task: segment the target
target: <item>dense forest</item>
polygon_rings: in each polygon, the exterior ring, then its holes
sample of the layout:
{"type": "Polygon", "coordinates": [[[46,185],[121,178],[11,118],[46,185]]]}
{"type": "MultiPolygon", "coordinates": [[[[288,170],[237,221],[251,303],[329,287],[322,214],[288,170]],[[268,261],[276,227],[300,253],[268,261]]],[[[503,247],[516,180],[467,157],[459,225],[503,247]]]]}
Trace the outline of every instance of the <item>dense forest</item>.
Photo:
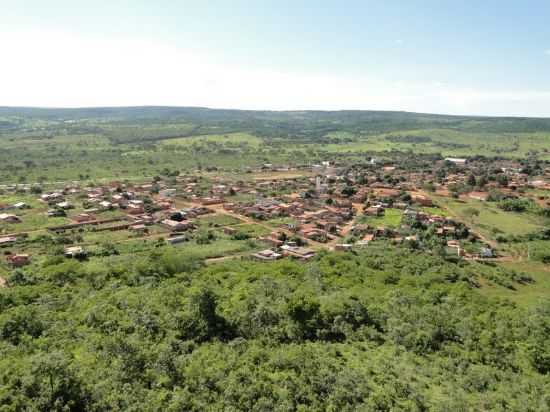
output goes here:
{"type": "Polygon", "coordinates": [[[526,309],[500,299],[483,297],[477,290],[481,277],[508,282],[530,282],[530,277],[492,265],[449,260],[407,248],[376,248],[357,253],[324,252],[306,264],[286,260],[267,264],[241,260],[206,266],[193,254],[176,253],[172,247],[162,246],[134,259],[98,265],[83,265],[54,254],[44,261],[39,270],[16,269],[8,280],[13,287],[0,290],[0,411],[117,411],[202,411],[207,410],[300,411],[311,410],[344,411],[360,410],[371,411],[547,411],[550,407],[550,304],[542,301],[526,309]]]}

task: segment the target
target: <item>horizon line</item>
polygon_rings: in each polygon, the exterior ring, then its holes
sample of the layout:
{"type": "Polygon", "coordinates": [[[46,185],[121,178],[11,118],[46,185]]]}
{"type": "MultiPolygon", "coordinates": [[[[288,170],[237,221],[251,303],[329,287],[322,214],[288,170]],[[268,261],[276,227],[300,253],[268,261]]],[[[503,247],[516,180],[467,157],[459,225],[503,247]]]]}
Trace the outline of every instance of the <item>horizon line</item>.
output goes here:
{"type": "Polygon", "coordinates": [[[322,113],[355,112],[371,112],[394,113],[402,113],[418,115],[426,115],[448,117],[485,118],[512,119],[531,119],[550,120],[550,116],[531,116],[509,115],[462,114],[439,113],[433,112],[421,112],[404,110],[372,109],[253,109],[216,107],[175,105],[129,105],[85,106],[25,106],[20,105],[16,106],[0,105],[0,110],[12,109],[10,110],[24,109],[47,110],[86,110],[109,109],[192,109],[220,111],[257,112],[288,113],[297,113],[301,112],[322,113]]]}

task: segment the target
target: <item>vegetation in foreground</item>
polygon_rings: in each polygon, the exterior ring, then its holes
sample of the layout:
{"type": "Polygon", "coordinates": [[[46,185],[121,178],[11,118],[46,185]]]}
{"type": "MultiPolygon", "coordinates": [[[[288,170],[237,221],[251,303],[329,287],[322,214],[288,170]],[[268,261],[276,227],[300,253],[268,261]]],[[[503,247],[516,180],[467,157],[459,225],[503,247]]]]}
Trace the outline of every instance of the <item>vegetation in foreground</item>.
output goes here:
{"type": "Polygon", "coordinates": [[[88,267],[52,257],[37,271],[18,270],[9,280],[15,287],[0,290],[1,410],[122,410],[126,411],[181,410],[478,410],[544,411],[550,407],[550,349],[548,338],[550,307],[546,300],[526,310],[476,292],[481,275],[518,279],[515,272],[462,262],[453,262],[419,252],[384,248],[356,253],[322,253],[306,264],[286,260],[265,264],[242,261],[205,266],[195,257],[165,246],[129,264],[88,267]]]}

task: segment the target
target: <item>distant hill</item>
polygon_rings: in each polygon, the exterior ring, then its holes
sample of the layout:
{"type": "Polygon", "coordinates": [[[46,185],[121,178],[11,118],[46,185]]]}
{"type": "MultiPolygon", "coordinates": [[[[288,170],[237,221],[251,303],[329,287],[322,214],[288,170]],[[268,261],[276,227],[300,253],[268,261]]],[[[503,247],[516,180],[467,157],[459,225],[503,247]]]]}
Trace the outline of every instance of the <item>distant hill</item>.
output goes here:
{"type": "Polygon", "coordinates": [[[354,110],[332,111],[263,111],[214,109],[195,107],[178,107],[145,106],[139,107],[58,108],[4,107],[0,107],[0,129],[17,125],[16,119],[52,121],[90,120],[125,123],[160,122],[185,122],[204,127],[223,127],[224,129],[253,131],[261,135],[283,137],[288,134],[294,137],[305,136],[339,130],[346,130],[351,132],[374,133],[409,129],[445,128],[459,130],[471,130],[496,133],[501,132],[523,133],[538,132],[550,132],[550,118],[500,117],[464,116],[441,115],[395,111],[366,111],[354,110]]]}

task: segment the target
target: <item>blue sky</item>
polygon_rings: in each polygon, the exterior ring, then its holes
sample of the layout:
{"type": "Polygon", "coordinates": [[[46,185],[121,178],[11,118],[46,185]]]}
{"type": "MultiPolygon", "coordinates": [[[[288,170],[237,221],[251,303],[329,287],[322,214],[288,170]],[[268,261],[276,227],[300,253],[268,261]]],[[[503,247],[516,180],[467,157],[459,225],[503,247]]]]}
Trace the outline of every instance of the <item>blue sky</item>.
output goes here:
{"type": "Polygon", "coordinates": [[[122,1],[0,0],[0,44],[5,58],[0,65],[0,105],[76,106],[161,104],[260,109],[377,109],[466,114],[550,116],[550,1],[445,1],[249,1],[122,1]]]}

